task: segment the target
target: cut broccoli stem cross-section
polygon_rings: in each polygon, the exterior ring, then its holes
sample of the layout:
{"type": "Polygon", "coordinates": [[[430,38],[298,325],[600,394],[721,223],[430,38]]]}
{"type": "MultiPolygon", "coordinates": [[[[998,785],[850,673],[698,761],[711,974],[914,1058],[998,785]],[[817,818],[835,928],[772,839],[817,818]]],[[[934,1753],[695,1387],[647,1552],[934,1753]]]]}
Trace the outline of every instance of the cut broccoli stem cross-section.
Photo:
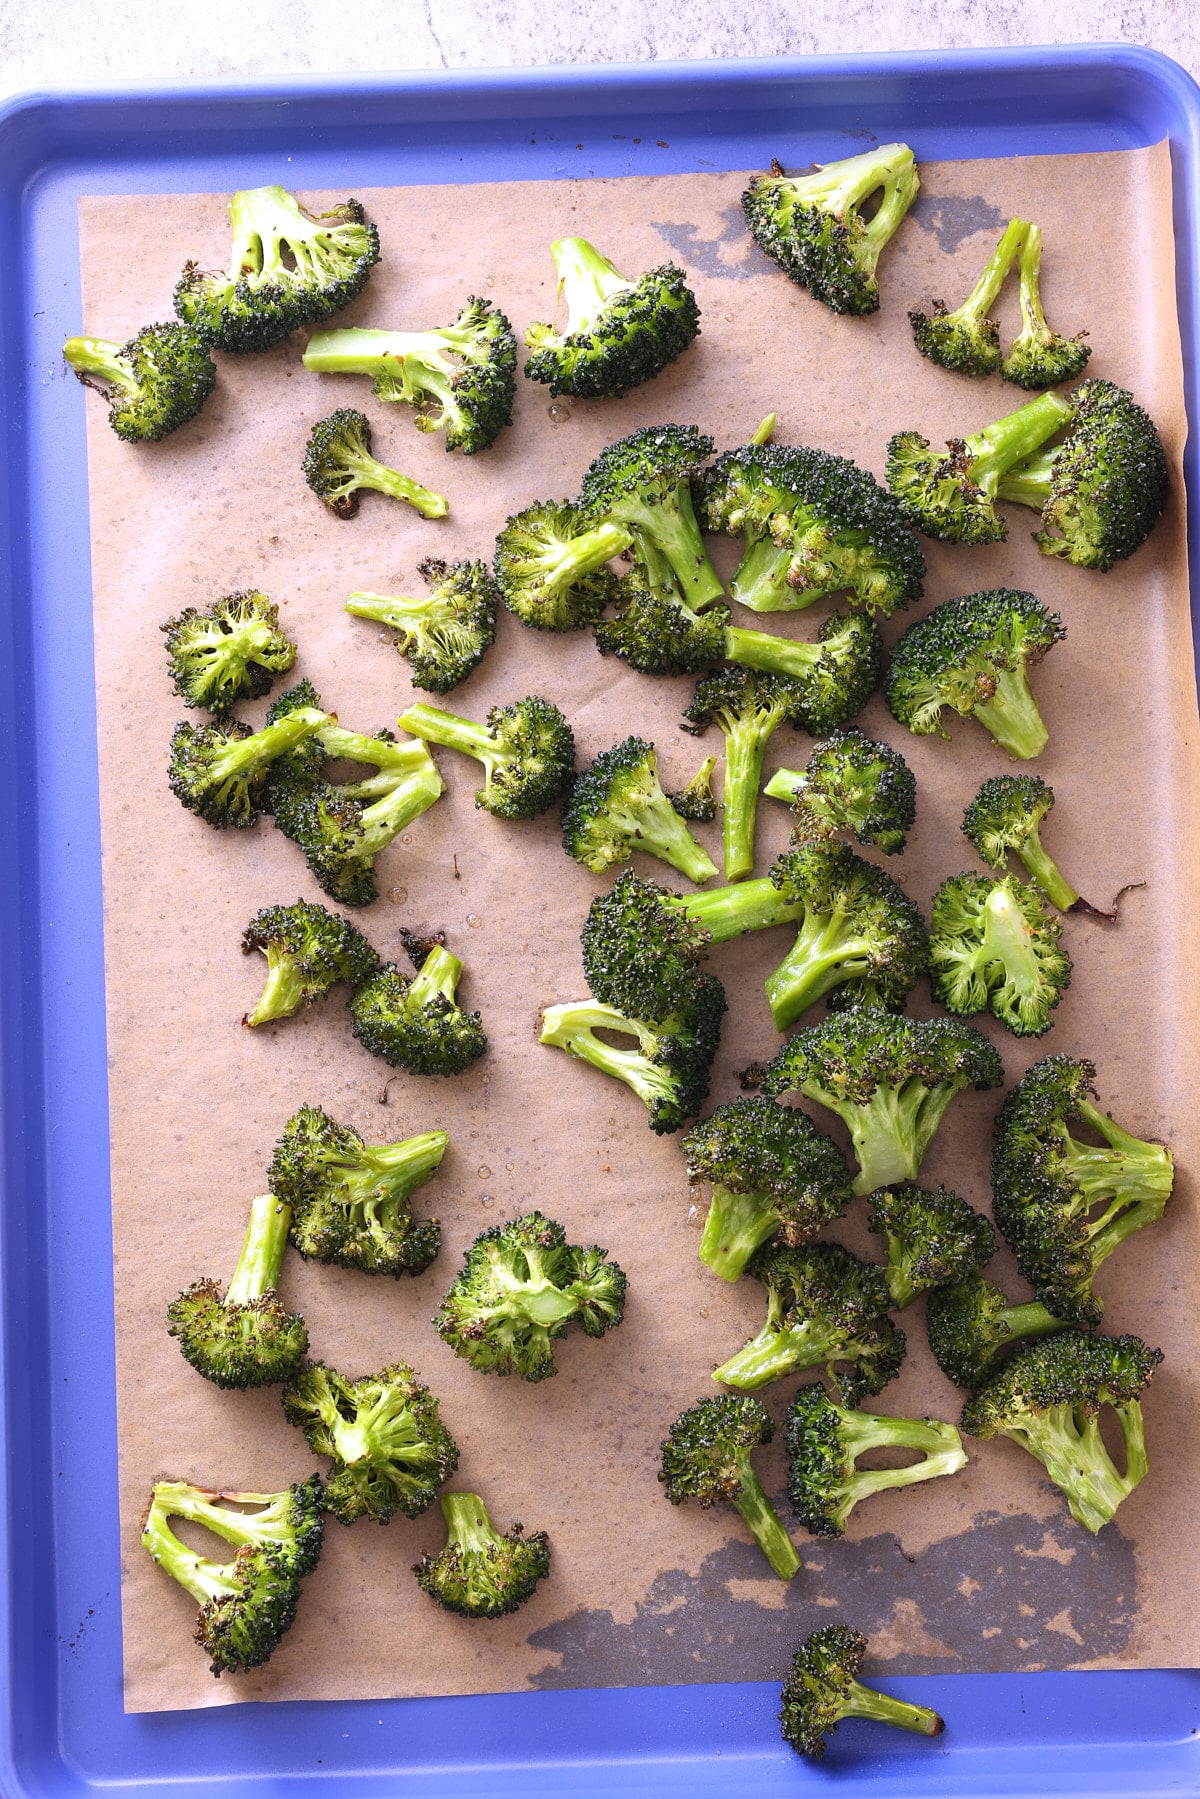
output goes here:
{"type": "Polygon", "coordinates": [[[721,1278],[732,1281],[739,1278],[754,1251],[776,1236],[780,1227],[779,1212],[758,1192],[734,1192],[720,1183],[714,1183],[710,1206],[702,1234],[699,1253],[701,1261],[721,1278]]]}
{"type": "Polygon", "coordinates": [[[899,1088],[880,1084],[870,1099],[861,1104],[842,1102],[830,1091],[809,1094],[840,1116],[848,1127],[860,1168],[852,1189],[859,1196],[908,1180],[915,1180],[925,1154],[953,1097],[964,1083],[946,1081],[930,1089],[914,1079],[899,1088]]]}
{"type": "Polygon", "coordinates": [[[1148,1471],[1141,1406],[1136,1402],[1114,1406],[1122,1434],[1125,1459],[1124,1474],[1115,1467],[1101,1434],[1100,1415],[1057,1406],[1039,1416],[1028,1410],[1020,1429],[1010,1427],[1005,1433],[1042,1462],[1051,1480],[1066,1494],[1072,1516],[1095,1534],[1112,1519],[1116,1511],[1148,1471]]]}

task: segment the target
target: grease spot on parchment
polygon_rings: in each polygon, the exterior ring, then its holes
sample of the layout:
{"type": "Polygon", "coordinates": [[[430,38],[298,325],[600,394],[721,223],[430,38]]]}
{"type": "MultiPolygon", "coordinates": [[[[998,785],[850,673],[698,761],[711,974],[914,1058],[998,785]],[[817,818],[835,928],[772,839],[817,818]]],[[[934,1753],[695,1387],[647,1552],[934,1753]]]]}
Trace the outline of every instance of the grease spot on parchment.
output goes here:
{"type": "Polygon", "coordinates": [[[745,280],[776,271],[776,265],[758,247],[749,233],[740,204],[732,204],[716,213],[720,228],[714,236],[706,225],[704,235],[695,223],[654,221],[652,226],[687,267],[707,276],[720,279],[745,280]]]}
{"type": "Polygon", "coordinates": [[[982,196],[919,194],[911,210],[911,216],[921,228],[935,236],[943,252],[953,253],[967,238],[984,231],[994,231],[1007,223],[1005,215],[982,196]]]}

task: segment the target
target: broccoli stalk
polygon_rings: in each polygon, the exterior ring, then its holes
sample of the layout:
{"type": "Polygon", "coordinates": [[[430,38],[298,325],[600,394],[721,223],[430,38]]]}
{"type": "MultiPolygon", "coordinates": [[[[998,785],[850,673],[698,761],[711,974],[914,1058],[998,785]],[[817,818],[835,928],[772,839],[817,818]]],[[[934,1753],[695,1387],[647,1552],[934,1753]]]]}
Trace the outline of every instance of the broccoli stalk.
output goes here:
{"type": "Polygon", "coordinates": [[[875,1494],[961,1471],[968,1461],[957,1428],[937,1420],[886,1416],[837,1405],[819,1384],[802,1386],[789,1408],[784,1430],[789,1463],[788,1495],[798,1520],[815,1536],[842,1537],[850,1514],[859,1502],[875,1494]],[[859,1469],[856,1461],[862,1454],[886,1448],[918,1451],[920,1460],[901,1467],[859,1469]]]}
{"type": "Polygon", "coordinates": [[[662,1444],[662,1466],[658,1477],[673,1505],[692,1500],[706,1510],[720,1501],[732,1504],[750,1530],[775,1574],[788,1581],[801,1569],[800,1558],[750,1462],[753,1449],[772,1440],[775,1426],[761,1402],[737,1394],[702,1400],[676,1418],[662,1444]]]}
{"type": "Polygon", "coordinates": [[[1011,219],[984,271],[966,301],[951,312],[940,302],[935,303],[932,316],[918,311],[908,313],[917,346],[923,355],[946,369],[973,375],[985,375],[1001,368],[998,329],[988,315],[1031,228],[1019,218],[1011,219]]]}
{"type": "Polygon", "coordinates": [[[414,1569],[420,1587],[445,1609],[468,1618],[495,1618],[518,1610],[550,1570],[550,1546],[544,1531],[525,1535],[522,1524],[515,1522],[505,1534],[497,1531],[480,1496],[469,1493],[443,1493],[439,1502],[447,1525],[447,1543],[436,1556],[424,1555],[414,1569]]]}
{"type": "Polygon", "coordinates": [[[197,1281],[168,1305],[169,1334],[178,1340],[183,1355],[197,1371],[220,1387],[244,1389],[288,1380],[302,1362],[308,1350],[308,1334],[302,1317],[287,1313],[275,1294],[292,1216],[291,1206],[269,1193],[251,1201],[250,1218],[242,1251],[233,1277],[224,1293],[210,1278],[197,1281]]]}
{"type": "Polygon", "coordinates": [[[462,682],[472,673],[494,641],[497,598],[495,585],[483,562],[447,564],[441,560],[426,557],[417,566],[430,591],[421,596],[386,596],[368,592],[354,592],[344,607],[352,615],[383,624],[395,633],[394,642],[397,651],[408,660],[414,685],[436,693],[445,693],[462,682]]]}
{"type": "Polygon", "coordinates": [[[1040,296],[1040,274],[1042,239],[1040,227],[1031,223],[1025,227],[1025,236],[1020,255],[1020,299],[1023,324],[1001,365],[1003,377],[1026,389],[1047,388],[1078,377],[1090,357],[1090,348],[1081,341],[1087,333],[1079,333],[1073,338],[1064,338],[1053,332],[1047,324],[1040,296]]]}
{"type": "Polygon", "coordinates": [[[690,610],[699,612],[722,596],[723,587],[705,549],[692,501],[692,479],[713,448],[712,440],[691,427],[667,425],[645,427],[607,447],[588,467],[581,486],[580,506],[596,525],[607,522],[627,530],[633,541],[633,553],[649,586],[679,593],[690,610]]]}
{"type": "Polygon", "coordinates": [[[566,393],[587,397],[618,397],[657,374],[686,349],[699,331],[699,309],[679,267],[667,263],[630,282],[585,238],[562,238],[550,246],[558,276],[558,294],[567,301],[568,317],[563,332],[556,332],[550,324],[532,323],[526,330],[526,343],[533,353],[524,367],[527,378],[548,383],[552,395],[566,393]]]}
{"type": "Polygon", "coordinates": [[[572,730],[558,708],[534,695],[503,708],[493,708],[483,726],[441,709],[422,704],[413,705],[400,715],[399,726],[421,739],[449,747],[478,760],[484,767],[485,785],[475,795],[477,806],[505,819],[524,819],[538,816],[563,796],[574,775],[574,742],[572,730]]]}
{"type": "Polygon", "coordinates": [[[911,431],[894,435],[888,444],[888,482],[909,522],[927,536],[945,541],[981,544],[1005,540],[1008,528],[993,507],[1005,476],[1073,418],[1075,407],[1064,397],[1050,391],[1029,401],[1015,411],[968,438],[948,440],[946,451],[932,451],[928,440],[911,431]]]}
{"type": "Polygon", "coordinates": [[[350,408],[342,408],[314,424],[305,451],[302,465],[308,487],[337,516],[348,519],[358,511],[360,490],[372,490],[405,502],[429,519],[445,517],[449,510],[448,500],[378,460],[371,454],[372,434],[366,414],[350,408]]]}
{"type": "Polygon", "coordinates": [[[804,900],[792,891],[783,891],[768,875],[686,896],[664,894],[662,902],[666,907],[682,912],[705,932],[713,943],[724,943],[749,932],[794,922],[804,915],[804,900]]]}
{"type": "Polygon", "coordinates": [[[653,745],[631,736],[610,750],[601,753],[577,779],[563,812],[563,844],[566,852],[597,874],[626,861],[634,850],[659,858],[699,885],[717,874],[716,866],[661,789],[653,745]]]}
{"type": "Polygon", "coordinates": [[[782,1709],[779,1716],[783,1738],[798,1752],[818,1760],[825,1753],[825,1739],[846,1717],[886,1723],[923,1736],[936,1737],[946,1729],[943,1720],[932,1710],[896,1699],[863,1685],[857,1678],[868,1644],[863,1633],[832,1624],[812,1634],[798,1647],[782,1691],[782,1709]]]}
{"type": "Polygon", "coordinates": [[[63,356],[82,384],[96,389],[108,400],[110,428],[125,442],[159,441],[198,414],[215,386],[216,370],[200,337],[188,324],[166,323],[143,327],[132,339],[122,345],[92,337],[73,337],[64,344],[63,356]]]}

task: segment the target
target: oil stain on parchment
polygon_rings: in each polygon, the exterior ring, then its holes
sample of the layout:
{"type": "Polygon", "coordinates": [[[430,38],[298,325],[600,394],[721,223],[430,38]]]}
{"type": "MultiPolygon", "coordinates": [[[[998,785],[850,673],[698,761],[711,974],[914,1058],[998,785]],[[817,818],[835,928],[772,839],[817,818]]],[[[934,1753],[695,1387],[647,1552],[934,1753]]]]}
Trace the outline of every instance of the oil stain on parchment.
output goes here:
{"type": "Polygon", "coordinates": [[[703,229],[692,222],[653,221],[653,228],[686,267],[711,278],[741,281],[777,272],[777,267],[757,245],[750,235],[740,205],[734,204],[716,211],[715,221],[719,228],[715,233],[707,222],[703,229]]]}
{"type": "Polygon", "coordinates": [[[913,204],[910,215],[921,228],[936,237],[942,252],[953,254],[966,239],[981,232],[998,231],[1008,222],[1004,212],[980,195],[943,195],[921,192],[913,204]]]}

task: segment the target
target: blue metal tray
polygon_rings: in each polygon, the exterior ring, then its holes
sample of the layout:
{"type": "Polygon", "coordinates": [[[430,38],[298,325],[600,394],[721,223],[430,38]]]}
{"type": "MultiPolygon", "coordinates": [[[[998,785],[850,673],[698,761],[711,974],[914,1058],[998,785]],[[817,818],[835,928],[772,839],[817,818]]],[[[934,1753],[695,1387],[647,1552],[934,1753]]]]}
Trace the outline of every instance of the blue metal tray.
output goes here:
{"type": "Polygon", "coordinates": [[[1187,451],[1192,569],[1200,568],[1200,239],[1200,92],[1176,65],[1140,49],[1091,48],[943,55],[513,72],[22,97],[0,109],[0,837],[7,848],[0,900],[0,1391],[2,1456],[0,1792],[8,1799],[88,1793],[294,1795],[318,1786],[355,1799],[562,1794],[786,1795],[830,1785],[849,1799],[886,1795],[1154,1797],[1200,1793],[1200,1682],[1194,1674],[951,1676],[887,1684],[942,1709],[952,1726],[936,1747],[870,1725],[843,1732],[821,1769],[805,1766],[779,1742],[776,1687],[745,1685],[565,1692],[373,1703],[239,1705],[200,1713],[123,1714],[100,859],[91,666],[91,607],[84,424],[76,390],[62,378],[61,342],[80,325],[76,197],[97,192],[225,191],[280,180],[300,189],[761,167],[803,134],[803,159],[848,155],[869,132],[912,142],[920,159],[1130,148],[1170,138],[1174,156],[1179,305],[1193,434],[1187,451]]]}

